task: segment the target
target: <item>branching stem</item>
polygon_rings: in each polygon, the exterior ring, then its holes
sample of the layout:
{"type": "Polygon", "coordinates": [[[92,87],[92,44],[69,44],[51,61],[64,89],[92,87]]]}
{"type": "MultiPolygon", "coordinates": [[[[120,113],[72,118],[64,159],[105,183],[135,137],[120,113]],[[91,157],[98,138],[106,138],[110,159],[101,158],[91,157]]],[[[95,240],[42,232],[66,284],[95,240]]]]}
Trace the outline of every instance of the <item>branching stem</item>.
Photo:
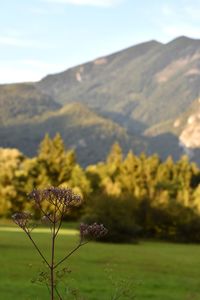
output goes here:
{"type": "Polygon", "coordinates": [[[107,229],[101,224],[95,223],[91,225],[83,224],[80,225],[80,240],[77,246],[72,250],[62,259],[55,264],[55,249],[56,239],[58,235],[60,229],[62,225],[63,217],[74,204],[80,204],[81,198],[80,196],[73,193],[71,189],[65,188],[54,187],[50,187],[43,190],[34,190],[29,194],[29,198],[33,199],[37,207],[43,215],[42,219],[49,225],[51,232],[51,257],[49,263],[35,242],[31,235],[31,230],[30,223],[31,215],[30,213],[22,212],[15,213],[12,217],[14,222],[24,231],[30,240],[36,250],[43,260],[47,266],[49,270],[48,276],[44,278],[49,281],[45,282],[47,286],[50,293],[50,299],[55,300],[55,295],[61,300],[63,300],[57,288],[57,282],[55,276],[55,269],[61,264],[65,261],[75,252],[82,246],[89,242],[84,240],[93,238],[95,239],[105,235],[107,233],[107,229]],[[47,201],[50,212],[43,210],[42,202],[47,201]]]}
{"type": "Polygon", "coordinates": [[[25,231],[30,240],[39,254],[42,258],[49,268],[51,268],[50,264],[48,262],[38,247],[32,238],[29,232],[25,231]]]}
{"type": "Polygon", "coordinates": [[[82,246],[88,243],[89,242],[83,242],[85,243],[80,243],[69,253],[61,260],[54,266],[54,270],[55,269],[62,263],[67,259],[76,251],[82,246]]]}

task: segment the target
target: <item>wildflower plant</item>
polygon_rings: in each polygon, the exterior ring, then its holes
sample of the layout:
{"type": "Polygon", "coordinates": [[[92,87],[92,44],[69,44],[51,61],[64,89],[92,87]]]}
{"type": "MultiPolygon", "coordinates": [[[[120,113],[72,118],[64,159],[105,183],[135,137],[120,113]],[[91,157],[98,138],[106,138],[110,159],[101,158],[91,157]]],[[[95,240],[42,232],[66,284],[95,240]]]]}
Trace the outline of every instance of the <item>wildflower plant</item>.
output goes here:
{"type": "Polygon", "coordinates": [[[39,273],[39,281],[45,283],[49,290],[50,294],[50,299],[54,300],[56,296],[61,300],[63,299],[57,287],[59,279],[66,274],[70,272],[66,267],[58,271],[58,267],[63,263],[82,246],[89,242],[91,240],[100,238],[107,234],[107,229],[101,224],[95,223],[91,225],[85,224],[80,224],[80,238],[78,244],[68,253],[64,257],[57,262],[55,258],[55,252],[56,240],[63,222],[64,216],[71,211],[72,208],[81,204],[82,198],[78,195],[73,193],[72,189],[66,188],[50,187],[43,190],[34,190],[28,195],[29,199],[33,200],[37,208],[41,214],[41,222],[50,228],[51,236],[51,253],[50,260],[47,259],[34,240],[32,236],[32,231],[35,226],[32,221],[32,215],[27,212],[17,212],[12,217],[13,221],[24,231],[27,236],[42,259],[47,268],[47,272],[43,271],[39,273]]]}

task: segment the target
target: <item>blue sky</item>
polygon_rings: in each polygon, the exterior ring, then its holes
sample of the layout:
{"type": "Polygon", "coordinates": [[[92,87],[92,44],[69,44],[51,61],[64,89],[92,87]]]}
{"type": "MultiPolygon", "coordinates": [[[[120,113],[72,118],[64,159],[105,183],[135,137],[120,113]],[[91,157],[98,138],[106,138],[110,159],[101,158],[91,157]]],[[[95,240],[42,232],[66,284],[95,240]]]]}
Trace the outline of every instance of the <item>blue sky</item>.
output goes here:
{"type": "Polygon", "coordinates": [[[27,81],[35,81],[40,79],[47,74],[59,72],[73,66],[122,49],[138,43],[154,39],[165,43],[180,35],[184,35],[195,38],[200,38],[200,0],[79,0],[1,0],[0,21],[0,83],[5,83],[27,81]]]}

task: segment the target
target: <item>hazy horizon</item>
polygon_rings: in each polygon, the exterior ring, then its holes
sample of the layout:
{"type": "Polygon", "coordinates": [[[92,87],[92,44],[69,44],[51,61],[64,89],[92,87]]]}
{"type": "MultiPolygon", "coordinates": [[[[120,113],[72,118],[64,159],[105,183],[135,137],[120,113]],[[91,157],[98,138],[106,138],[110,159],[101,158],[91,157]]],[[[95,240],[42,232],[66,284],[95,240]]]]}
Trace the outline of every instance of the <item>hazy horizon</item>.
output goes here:
{"type": "Polygon", "coordinates": [[[28,3],[24,0],[18,1],[8,1],[1,4],[0,19],[1,30],[0,37],[1,54],[0,65],[0,84],[15,82],[24,82],[37,81],[48,74],[54,74],[96,58],[110,54],[149,40],[155,40],[166,43],[175,38],[182,35],[194,38],[200,38],[200,22],[199,18],[200,4],[197,0],[170,0],[163,2],[156,0],[152,2],[145,0],[139,3],[129,0],[30,0],[28,3]]]}

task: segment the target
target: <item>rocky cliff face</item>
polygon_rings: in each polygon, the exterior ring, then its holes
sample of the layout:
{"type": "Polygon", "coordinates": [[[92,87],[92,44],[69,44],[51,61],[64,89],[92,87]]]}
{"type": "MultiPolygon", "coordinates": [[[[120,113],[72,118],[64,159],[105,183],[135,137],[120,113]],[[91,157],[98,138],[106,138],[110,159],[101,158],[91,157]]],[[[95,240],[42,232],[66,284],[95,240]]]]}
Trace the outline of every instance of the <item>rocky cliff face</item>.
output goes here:
{"type": "Polygon", "coordinates": [[[200,148],[200,97],[198,101],[198,106],[196,107],[196,111],[189,115],[187,119],[186,118],[186,123],[183,129],[180,134],[179,138],[181,145],[190,151],[190,152],[192,156],[192,150],[198,148],[200,148]]]}

